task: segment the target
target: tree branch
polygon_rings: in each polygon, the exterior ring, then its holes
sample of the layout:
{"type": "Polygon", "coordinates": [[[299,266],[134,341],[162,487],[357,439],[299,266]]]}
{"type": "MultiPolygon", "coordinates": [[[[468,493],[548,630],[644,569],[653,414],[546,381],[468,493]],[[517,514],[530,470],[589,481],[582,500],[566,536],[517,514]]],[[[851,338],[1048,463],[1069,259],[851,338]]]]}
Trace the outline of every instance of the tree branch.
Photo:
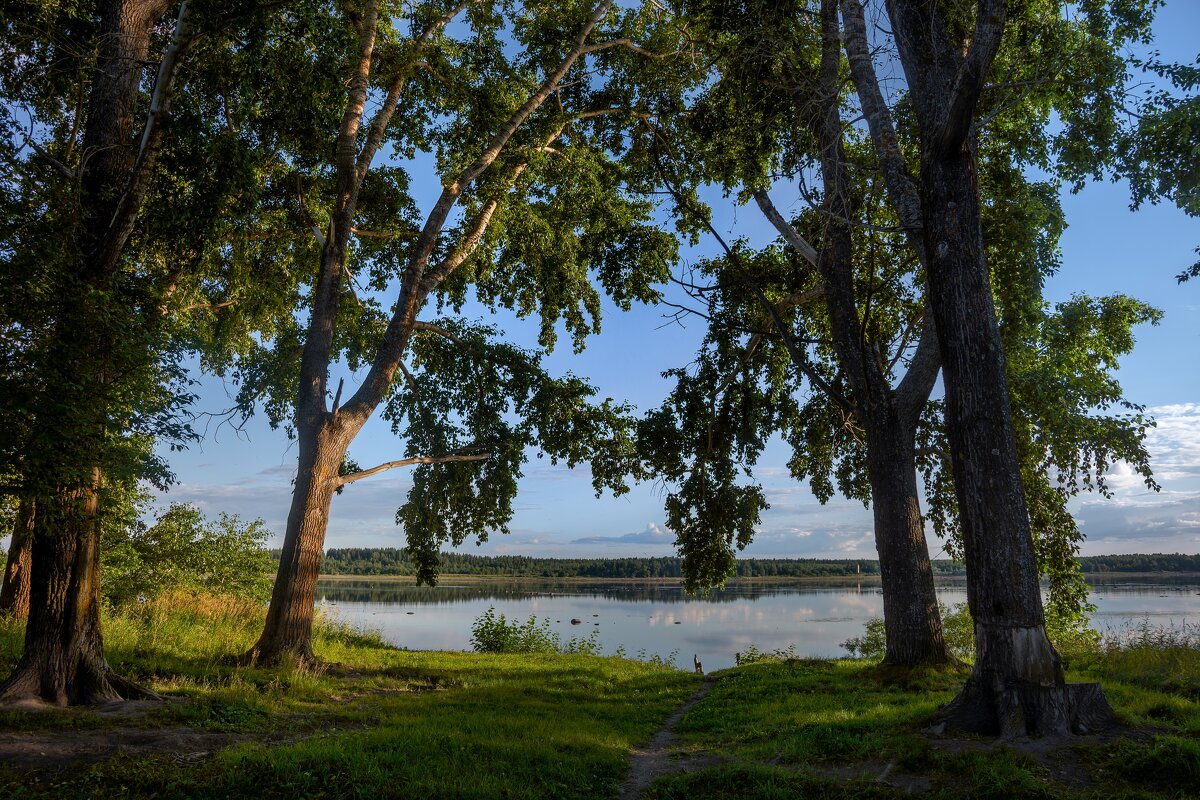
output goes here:
{"type": "Polygon", "coordinates": [[[754,198],[760,209],[788,244],[813,266],[818,266],[818,254],[815,248],[804,239],[795,228],[782,217],[765,190],[754,191],[754,198]]]}
{"type": "Polygon", "coordinates": [[[413,330],[423,331],[433,333],[454,343],[468,350],[473,349],[472,346],[452,331],[436,324],[423,321],[416,321],[413,325],[413,330]]]}
{"type": "Polygon", "coordinates": [[[174,83],[183,57],[194,40],[189,17],[189,2],[184,0],[177,15],[170,44],[161,61],[138,151],[125,188],[113,211],[103,245],[103,255],[98,261],[109,264],[114,264],[133,229],[134,222],[144,199],[161,147],[164,125],[169,114],[174,83]]]}
{"type": "MultiPolygon", "coordinates": [[[[384,135],[397,107],[401,95],[409,79],[408,68],[402,68],[393,81],[382,105],[369,124],[367,136],[356,165],[356,176],[358,185],[363,181],[380,146],[384,135]]],[[[432,37],[447,26],[464,10],[470,5],[481,0],[464,0],[447,14],[429,26],[417,39],[415,52],[421,52],[432,37]]]]}
{"type": "Polygon", "coordinates": [[[335,482],[335,487],[341,487],[370,476],[396,468],[417,465],[483,461],[493,457],[493,452],[465,452],[437,457],[416,457],[387,462],[369,469],[342,476],[335,482]]]}
{"type": "MultiPolygon", "coordinates": [[[[579,31],[571,48],[554,71],[545,78],[537,91],[522,104],[500,128],[474,162],[445,185],[413,247],[402,281],[396,304],[376,357],[362,384],[343,409],[343,413],[364,421],[384,396],[398,366],[412,331],[412,323],[427,293],[423,291],[426,268],[451,211],[462,193],[493,164],[513,135],[531,114],[543,104],[570,69],[584,53],[587,39],[598,24],[608,15],[614,0],[602,0],[579,31]]],[[[461,259],[465,260],[470,252],[462,252],[461,259]]]]}
{"type": "Polygon", "coordinates": [[[962,61],[955,76],[948,100],[944,105],[942,115],[937,126],[937,140],[942,153],[947,153],[959,148],[971,129],[974,115],[980,93],[1001,43],[1007,15],[1007,0],[978,0],[978,6],[975,31],[967,55],[962,61]]]}
{"type": "Polygon", "coordinates": [[[923,225],[919,192],[902,154],[891,113],[881,91],[870,53],[862,4],[860,0],[841,0],[840,5],[843,27],[843,43],[847,54],[851,75],[881,168],[889,195],[909,241],[924,262],[924,245],[921,233],[923,225]]]}
{"type": "Polygon", "coordinates": [[[838,405],[851,413],[855,413],[855,406],[851,400],[839,391],[816,370],[798,344],[789,326],[773,303],[769,300],[745,267],[739,254],[729,246],[707,218],[691,209],[682,194],[666,176],[661,164],[656,162],[656,170],[680,210],[691,215],[701,223],[715,239],[739,274],[743,284],[749,289],[767,313],[775,330],[795,364],[808,379],[838,405]]]}

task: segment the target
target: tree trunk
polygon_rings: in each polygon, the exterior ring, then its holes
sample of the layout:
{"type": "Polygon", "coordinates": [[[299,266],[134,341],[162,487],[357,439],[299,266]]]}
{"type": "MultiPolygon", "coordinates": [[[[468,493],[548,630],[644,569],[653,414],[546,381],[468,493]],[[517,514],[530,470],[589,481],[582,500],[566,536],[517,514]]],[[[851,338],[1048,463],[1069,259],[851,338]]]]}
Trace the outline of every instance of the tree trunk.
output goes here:
{"type": "Polygon", "coordinates": [[[303,426],[298,431],[299,463],[280,562],[263,632],[254,646],[242,658],[243,663],[271,665],[289,661],[307,669],[317,662],[312,647],[312,632],[315,609],[315,588],[319,574],[331,503],[337,484],[339,469],[352,437],[337,435],[330,414],[317,426],[303,426]]]}
{"type": "Polygon", "coordinates": [[[21,498],[13,529],[3,580],[3,587],[0,591],[0,616],[16,619],[25,619],[28,614],[30,602],[30,580],[32,537],[35,514],[35,502],[30,498],[21,498]]]}
{"type": "Polygon", "coordinates": [[[945,642],[926,539],[917,486],[913,431],[902,423],[893,411],[890,420],[875,419],[869,427],[867,453],[876,546],[880,563],[886,639],[885,666],[944,665],[958,663],[945,642]]]}
{"type": "Polygon", "coordinates": [[[958,698],[944,712],[949,727],[988,734],[1013,735],[1083,732],[1112,719],[1098,687],[1067,690],[1060,658],[1046,637],[1037,566],[1015,444],[1004,357],[983,250],[975,156],[971,138],[958,152],[925,154],[923,171],[926,246],[931,258],[929,281],[942,356],[946,399],[946,427],[950,444],[968,577],[968,603],[975,622],[976,660],[970,679],[958,698]],[[1076,700],[1086,701],[1091,708],[1077,708],[1076,700]]]}
{"type": "Polygon", "coordinates": [[[116,675],[104,659],[100,624],[98,490],[100,474],[96,469],[93,487],[60,496],[49,510],[47,500],[40,501],[32,535],[32,563],[29,612],[23,655],[10,677],[0,687],[0,702],[33,697],[58,705],[98,703],[123,699],[157,697],[116,675]]]}
{"type": "Polygon", "coordinates": [[[878,362],[876,343],[867,339],[854,286],[854,243],[850,220],[855,219],[839,102],[842,64],[837,0],[823,0],[821,7],[822,53],[819,88],[808,91],[802,80],[793,81],[793,93],[820,147],[824,194],[823,209],[827,213],[817,265],[822,275],[835,355],[850,391],[853,413],[866,432],[876,547],[880,559],[886,640],[885,664],[903,667],[956,662],[945,644],[917,494],[914,449],[915,422],[933,384],[931,374],[923,397],[902,412],[888,378],[878,362]]]}
{"type": "Polygon", "coordinates": [[[152,27],[166,10],[169,0],[111,0],[102,7],[83,135],[74,245],[77,257],[60,278],[58,305],[40,374],[44,387],[32,415],[31,431],[24,461],[26,488],[38,499],[32,535],[29,601],[24,653],[10,677],[0,687],[0,701],[34,697],[56,704],[91,703],[155,695],[115,675],[104,659],[100,625],[99,548],[101,457],[108,436],[113,387],[111,375],[133,373],[147,354],[118,348],[130,319],[114,313],[125,306],[112,293],[114,277],[131,229],[110,230],[136,160],[137,146],[131,133],[152,27]]]}

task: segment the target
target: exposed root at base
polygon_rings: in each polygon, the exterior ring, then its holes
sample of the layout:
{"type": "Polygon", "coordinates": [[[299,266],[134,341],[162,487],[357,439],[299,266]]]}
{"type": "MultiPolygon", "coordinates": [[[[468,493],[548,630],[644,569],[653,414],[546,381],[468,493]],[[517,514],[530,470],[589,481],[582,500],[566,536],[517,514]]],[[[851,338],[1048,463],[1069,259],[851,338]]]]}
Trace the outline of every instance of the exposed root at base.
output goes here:
{"type": "Polygon", "coordinates": [[[1107,701],[1099,683],[1069,684],[1045,686],[1028,682],[1015,682],[998,689],[972,676],[959,695],[938,714],[934,725],[928,730],[932,733],[961,732],[1000,737],[1005,740],[1031,736],[1054,737],[1095,734],[1114,731],[1121,726],[1116,714],[1107,701]]]}
{"type": "Polygon", "coordinates": [[[34,709],[40,704],[54,707],[103,705],[117,702],[146,700],[159,701],[163,699],[160,695],[118,674],[106,664],[77,666],[76,675],[43,675],[36,666],[24,662],[19,664],[12,674],[0,687],[0,706],[18,709],[34,709]]]}

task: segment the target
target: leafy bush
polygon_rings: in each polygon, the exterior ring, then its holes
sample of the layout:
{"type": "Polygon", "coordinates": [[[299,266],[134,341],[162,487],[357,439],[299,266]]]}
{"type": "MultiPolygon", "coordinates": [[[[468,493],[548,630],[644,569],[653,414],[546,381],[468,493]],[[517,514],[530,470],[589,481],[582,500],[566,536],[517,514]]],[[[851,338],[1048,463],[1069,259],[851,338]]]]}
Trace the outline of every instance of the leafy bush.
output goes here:
{"type": "Polygon", "coordinates": [[[873,617],[866,622],[863,635],[856,637],[852,637],[842,642],[841,646],[847,650],[852,658],[882,658],[885,653],[886,643],[884,620],[880,617],[873,617]]]}
{"type": "Polygon", "coordinates": [[[261,519],[243,525],[238,517],[221,514],[216,522],[208,521],[195,506],[173,503],[149,528],[138,522],[105,531],[102,546],[103,591],[110,603],[123,604],[139,598],[148,599],[170,590],[191,590],[261,601],[268,597],[271,586],[272,563],[264,544],[268,533],[261,519]]]}
{"type": "Polygon", "coordinates": [[[794,644],[790,644],[786,649],[776,649],[772,651],[760,651],[755,645],[751,644],[746,651],[735,654],[735,660],[738,666],[759,662],[772,662],[787,661],[797,659],[798,655],[794,644]]]}
{"type": "Polygon", "coordinates": [[[598,632],[594,631],[586,638],[571,638],[564,643],[559,634],[551,630],[549,619],[544,619],[539,626],[536,616],[531,616],[525,623],[509,622],[503,614],[496,614],[494,607],[489,609],[472,623],[472,644],[475,651],[493,653],[575,653],[598,655],[600,651],[598,632]]]}

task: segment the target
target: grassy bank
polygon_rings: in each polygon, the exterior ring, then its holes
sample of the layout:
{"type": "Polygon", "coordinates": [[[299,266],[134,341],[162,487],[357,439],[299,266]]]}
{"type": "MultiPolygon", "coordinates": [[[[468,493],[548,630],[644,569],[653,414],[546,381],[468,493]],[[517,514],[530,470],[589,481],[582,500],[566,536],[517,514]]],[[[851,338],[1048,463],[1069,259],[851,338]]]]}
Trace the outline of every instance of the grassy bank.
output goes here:
{"type": "Polygon", "coordinates": [[[1200,796],[1200,651],[1195,640],[1150,635],[1071,656],[1068,681],[1100,681],[1126,729],[1119,735],[1080,737],[1066,743],[1034,740],[1006,743],[975,737],[945,737],[926,734],[922,725],[937,708],[953,698],[965,675],[956,671],[925,671],[898,683],[881,681],[879,671],[862,661],[765,660],[725,672],[704,702],[685,716],[678,727],[685,751],[715,755],[722,764],[658,780],[646,795],[654,800],[683,799],[824,797],[829,798],[896,797],[911,793],[934,798],[1179,798],[1200,796]]]}
{"type": "MultiPolygon", "coordinates": [[[[161,599],[105,620],[110,663],[171,699],[128,718],[95,711],[0,712],[0,737],[6,747],[23,732],[35,748],[57,737],[99,747],[115,739],[138,741],[137,731],[152,731],[190,751],[118,753],[90,764],[84,751],[75,759],[52,760],[19,751],[0,760],[0,797],[435,797],[588,798],[613,794],[626,768],[630,746],[649,737],[697,684],[694,676],[629,660],[581,656],[405,652],[328,622],[319,625],[315,650],[332,665],[319,675],[283,670],[237,669],[223,665],[222,658],[250,646],[260,629],[263,614],[257,607],[232,601],[178,597],[161,599]]],[[[0,668],[7,671],[19,652],[19,635],[11,624],[3,629],[0,668]]]]}
{"type": "MultiPolygon", "coordinates": [[[[106,628],[110,662],[169,698],[165,703],[127,704],[121,709],[0,712],[0,797],[355,797],[586,798],[615,796],[634,746],[643,744],[700,684],[696,676],[630,660],[579,655],[404,652],[325,620],[318,626],[316,651],[330,666],[319,674],[228,667],[223,660],[251,644],[262,622],[262,608],[236,601],[175,596],[107,615],[106,628]]],[[[1072,680],[1099,680],[1134,735],[1117,740],[1083,739],[1055,749],[1036,741],[1001,747],[983,740],[931,738],[921,732],[929,714],[952,696],[964,677],[955,672],[919,674],[898,684],[882,682],[869,662],[767,659],[716,674],[710,693],[679,721],[671,768],[685,771],[658,777],[645,792],[651,798],[893,797],[908,789],[928,797],[1105,797],[1178,798],[1200,788],[1200,652],[1195,643],[1145,632],[1127,643],[1071,657],[1072,680]]],[[[8,670],[19,654],[20,630],[0,625],[0,670],[8,670]]]]}

